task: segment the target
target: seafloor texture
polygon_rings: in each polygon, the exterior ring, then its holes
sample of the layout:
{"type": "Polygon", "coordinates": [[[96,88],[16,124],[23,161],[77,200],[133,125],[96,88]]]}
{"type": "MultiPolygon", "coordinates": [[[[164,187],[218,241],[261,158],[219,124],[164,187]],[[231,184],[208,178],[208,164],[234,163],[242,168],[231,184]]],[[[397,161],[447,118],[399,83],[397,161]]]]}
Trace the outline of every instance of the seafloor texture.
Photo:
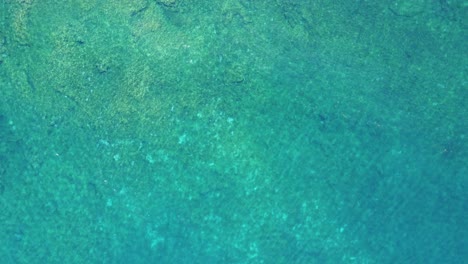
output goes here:
{"type": "Polygon", "coordinates": [[[319,0],[236,0],[205,1],[199,0],[1,0],[0,9],[0,263],[173,263],[177,264],[244,263],[327,264],[332,263],[462,263],[468,259],[467,139],[467,3],[463,0],[385,0],[381,1],[319,0]]]}

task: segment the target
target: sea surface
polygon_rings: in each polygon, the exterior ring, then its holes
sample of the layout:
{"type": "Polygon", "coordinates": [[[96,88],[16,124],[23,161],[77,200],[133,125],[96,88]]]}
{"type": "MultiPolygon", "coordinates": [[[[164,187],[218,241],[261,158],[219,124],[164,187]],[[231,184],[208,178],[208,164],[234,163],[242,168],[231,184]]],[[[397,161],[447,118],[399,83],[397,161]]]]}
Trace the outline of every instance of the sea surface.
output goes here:
{"type": "Polygon", "coordinates": [[[172,264],[375,264],[468,264],[468,33],[468,3],[464,0],[299,0],[106,0],[0,0],[0,264],[86,263],[137,264],[153,263],[172,264]]]}

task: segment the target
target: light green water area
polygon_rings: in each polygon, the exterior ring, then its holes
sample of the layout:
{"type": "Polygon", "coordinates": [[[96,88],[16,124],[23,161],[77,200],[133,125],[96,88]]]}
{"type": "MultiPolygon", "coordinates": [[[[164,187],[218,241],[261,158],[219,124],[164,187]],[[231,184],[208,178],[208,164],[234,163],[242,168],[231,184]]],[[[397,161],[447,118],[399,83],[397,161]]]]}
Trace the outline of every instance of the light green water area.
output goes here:
{"type": "Polygon", "coordinates": [[[467,56],[468,2],[464,0],[218,0],[0,0],[0,263],[128,263],[209,264],[213,263],[320,264],[468,263],[468,71],[467,56]]]}

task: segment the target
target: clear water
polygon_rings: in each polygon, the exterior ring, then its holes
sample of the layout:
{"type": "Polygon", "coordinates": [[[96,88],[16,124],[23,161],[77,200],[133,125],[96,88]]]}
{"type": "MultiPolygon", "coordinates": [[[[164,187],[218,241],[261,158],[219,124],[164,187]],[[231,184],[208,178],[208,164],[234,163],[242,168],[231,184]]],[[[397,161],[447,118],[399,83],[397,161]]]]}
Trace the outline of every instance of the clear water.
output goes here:
{"type": "Polygon", "coordinates": [[[351,1],[303,0],[251,1],[139,0],[107,1],[89,0],[2,0],[0,42],[0,263],[391,263],[466,263],[468,259],[467,170],[467,4],[464,0],[442,1],[419,0],[351,1]]]}

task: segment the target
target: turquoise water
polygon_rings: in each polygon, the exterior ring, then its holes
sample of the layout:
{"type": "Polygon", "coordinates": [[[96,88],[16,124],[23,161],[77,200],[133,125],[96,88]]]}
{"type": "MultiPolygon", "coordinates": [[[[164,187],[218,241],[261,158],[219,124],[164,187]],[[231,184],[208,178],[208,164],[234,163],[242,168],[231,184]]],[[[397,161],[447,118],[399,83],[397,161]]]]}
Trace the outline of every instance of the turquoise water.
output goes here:
{"type": "Polygon", "coordinates": [[[249,1],[139,0],[107,1],[87,0],[1,0],[0,11],[0,263],[341,263],[466,263],[468,259],[467,140],[467,2],[462,0],[444,1],[420,0],[349,1],[303,0],[249,1]]]}

